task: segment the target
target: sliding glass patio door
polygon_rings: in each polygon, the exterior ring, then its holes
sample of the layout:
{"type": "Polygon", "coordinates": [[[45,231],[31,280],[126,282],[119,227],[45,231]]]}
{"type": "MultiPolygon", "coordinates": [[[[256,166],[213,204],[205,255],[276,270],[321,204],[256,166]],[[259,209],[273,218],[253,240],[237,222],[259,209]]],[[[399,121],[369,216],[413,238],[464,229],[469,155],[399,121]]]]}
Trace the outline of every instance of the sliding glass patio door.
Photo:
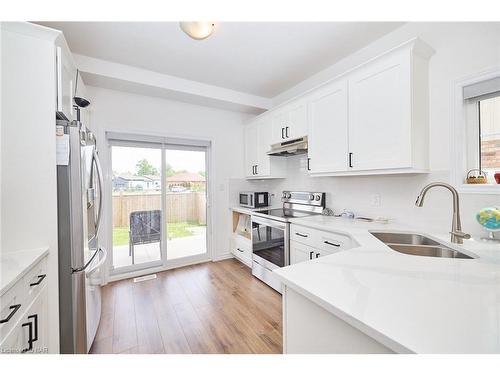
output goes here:
{"type": "Polygon", "coordinates": [[[113,133],[108,138],[110,149],[112,180],[111,209],[112,274],[126,273],[145,269],[186,264],[192,261],[208,258],[207,220],[208,202],[208,161],[209,143],[203,142],[161,138],[125,135],[121,136],[113,133]]]}
{"type": "Polygon", "coordinates": [[[162,150],[152,145],[148,147],[128,146],[112,146],[111,150],[112,164],[112,250],[113,268],[122,272],[162,265],[162,242],[164,226],[162,216],[163,197],[162,192],[163,188],[161,172],[162,168],[162,150]]]}
{"type": "Polygon", "coordinates": [[[165,151],[166,179],[165,177],[166,196],[165,203],[167,242],[167,259],[169,260],[203,255],[207,253],[207,181],[206,150],[202,147],[192,147],[167,145],[165,151]]]}

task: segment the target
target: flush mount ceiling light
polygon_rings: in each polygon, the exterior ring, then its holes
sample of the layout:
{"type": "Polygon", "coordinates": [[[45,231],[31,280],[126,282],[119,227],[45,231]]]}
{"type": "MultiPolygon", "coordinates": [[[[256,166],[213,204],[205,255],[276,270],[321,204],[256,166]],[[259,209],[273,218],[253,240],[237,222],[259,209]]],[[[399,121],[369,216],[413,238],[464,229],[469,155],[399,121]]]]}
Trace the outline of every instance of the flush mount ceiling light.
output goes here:
{"type": "Polygon", "coordinates": [[[189,36],[194,39],[199,40],[205,39],[213,33],[215,26],[214,22],[180,22],[180,26],[181,30],[185,32],[189,36]]]}

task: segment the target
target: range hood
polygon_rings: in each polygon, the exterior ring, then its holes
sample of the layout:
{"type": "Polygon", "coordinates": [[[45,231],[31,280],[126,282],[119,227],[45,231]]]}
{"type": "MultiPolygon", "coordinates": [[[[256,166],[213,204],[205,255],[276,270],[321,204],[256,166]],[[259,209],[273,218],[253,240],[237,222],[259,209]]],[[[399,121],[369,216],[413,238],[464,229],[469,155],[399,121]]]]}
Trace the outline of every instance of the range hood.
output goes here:
{"type": "Polygon", "coordinates": [[[267,152],[268,155],[273,156],[284,156],[284,157],[302,154],[307,153],[308,147],[308,143],[307,136],[275,144],[272,145],[270,151],[267,152]]]}

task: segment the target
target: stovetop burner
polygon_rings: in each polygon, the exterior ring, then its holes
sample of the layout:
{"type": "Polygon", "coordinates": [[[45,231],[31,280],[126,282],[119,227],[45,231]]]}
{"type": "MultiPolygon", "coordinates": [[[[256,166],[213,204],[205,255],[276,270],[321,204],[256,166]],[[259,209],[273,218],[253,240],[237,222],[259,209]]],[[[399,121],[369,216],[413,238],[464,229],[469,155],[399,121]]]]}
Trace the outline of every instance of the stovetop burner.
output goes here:
{"type": "Polygon", "coordinates": [[[254,215],[264,217],[269,216],[270,219],[274,218],[276,220],[284,222],[288,222],[289,219],[298,218],[321,214],[325,206],[325,193],[315,192],[305,192],[283,191],[282,196],[283,208],[266,209],[254,211],[254,215]]]}

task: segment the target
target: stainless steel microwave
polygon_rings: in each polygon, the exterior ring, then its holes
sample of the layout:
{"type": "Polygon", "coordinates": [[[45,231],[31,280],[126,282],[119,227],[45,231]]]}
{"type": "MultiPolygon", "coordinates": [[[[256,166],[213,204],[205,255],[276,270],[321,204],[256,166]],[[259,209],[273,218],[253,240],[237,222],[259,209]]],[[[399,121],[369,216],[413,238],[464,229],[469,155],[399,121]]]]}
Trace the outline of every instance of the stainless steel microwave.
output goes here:
{"type": "Polygon", "coordinates": [[[269,206],[269,192],[239,192],[239,205],[243,207],[252,208],[256,208],[265,207],[269,206]]]}

